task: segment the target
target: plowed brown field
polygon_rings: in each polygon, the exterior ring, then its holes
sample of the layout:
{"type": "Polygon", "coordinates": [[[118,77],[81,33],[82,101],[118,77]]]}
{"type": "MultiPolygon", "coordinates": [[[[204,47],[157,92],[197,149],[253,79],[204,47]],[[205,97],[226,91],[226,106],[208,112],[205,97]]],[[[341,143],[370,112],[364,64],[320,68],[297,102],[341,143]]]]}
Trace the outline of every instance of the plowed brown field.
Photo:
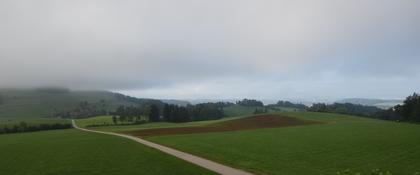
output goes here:
{"type": "Polygon", "coordinates": [[[189,134],[199,133],[216,132],[234,131],[243,130],[249,130],[265,128],[270,128],[285,127],[302,125],[315,124],[321,124],[322,122],[315,121],[301,120],[296,118],[276,115],[259,115],[255,116],[227,121],[204,126],[192,127],[167,128],[151,129],[123,132],[127,134],[140,137],[155,136],[166,135],[189,134]]]}

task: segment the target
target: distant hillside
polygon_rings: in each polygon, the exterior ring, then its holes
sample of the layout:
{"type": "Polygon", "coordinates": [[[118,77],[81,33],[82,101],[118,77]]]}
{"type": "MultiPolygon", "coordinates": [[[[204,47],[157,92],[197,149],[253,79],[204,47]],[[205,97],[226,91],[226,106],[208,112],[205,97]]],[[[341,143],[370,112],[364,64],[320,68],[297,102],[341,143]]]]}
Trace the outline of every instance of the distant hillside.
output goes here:
{"type": "Polygon", "coordinates": [[[116,93],[105,91],[72,91],[64,89],[48,88],[42,89],[0,89],[0,118],[30,118],[51,117],[57,113],[67,112],[76,110],[82,106],[87,104],[96,110],[106,111],[114,111],[118,106],[123,105],[128,106],[133,105],[133,106],[145,104],[162,104],[162,102],[158,100],[146,99],[142,99],[131,97],[116,93]]]}
{"type": "Polygon", "coordinates": [[[159,99],[164,103],[180,106],[184,106],[184,107],[191,104],[190,102],[182,100],[165,99],[164,99],[159,99]]]}
{"type": "Polygon", "coordinates": [[[345,99],[341,100],[335,102],[338,103],[347,103],[363,105],[368,106],[373,106],[378,107],[383,109],[387,109],[394,106],[398,104],[402,104],[403,102],[403,100],[392,100],[376,99],[372,99],[354,98],[347,98],[349,99],[345,99]]]}

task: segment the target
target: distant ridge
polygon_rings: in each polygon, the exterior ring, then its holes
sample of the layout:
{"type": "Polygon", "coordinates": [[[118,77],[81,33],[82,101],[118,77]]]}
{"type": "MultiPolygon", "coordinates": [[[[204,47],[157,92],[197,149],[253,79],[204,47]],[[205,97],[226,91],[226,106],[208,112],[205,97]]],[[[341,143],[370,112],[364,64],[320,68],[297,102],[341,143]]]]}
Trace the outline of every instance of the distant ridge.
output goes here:
{"type": "Polygon", "coordinates": [[[36,89],[0,89],[0,97],[1,101],[0,106],[0,118],[31,118],[52,117],[54,113],[70,111],[77,109],[81,102],[86,102],[93,106],[98,110],[113,111],[118,107],[122,105],[129,106],[133,106],[147,104],[154,104],[163,105],[163,103],[159,100],[139,98],[132,97],[121,94],[108,91],[73,91],[63,88],[38,88],[36,89]]]}
{"type": "Polygon", "coordinates": [[[348,98],[344,99],[336,101],[336,103],[347,103],[363,105],[368,106],[375,106],[379,108],[386,109],[387,109],[396,105],[404,103],[403,102],[403,100],[387,99],[376,99],[358,98],[348,98]]]}
{"type": "Polygon", "coordinates": [[[185,106],[190,105],[191,103],[187,101],[183,100],[166,99],[160,99],[163,103],[172,104],[172,105],[185,106]]]}

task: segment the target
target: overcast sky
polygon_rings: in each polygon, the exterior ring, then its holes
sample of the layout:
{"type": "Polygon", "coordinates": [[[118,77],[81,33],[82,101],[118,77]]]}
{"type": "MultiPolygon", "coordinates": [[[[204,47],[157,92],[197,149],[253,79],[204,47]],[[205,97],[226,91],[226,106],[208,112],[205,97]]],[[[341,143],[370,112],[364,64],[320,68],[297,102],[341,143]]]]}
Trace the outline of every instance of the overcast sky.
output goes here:
{"type": "Polygon", "coordinates": [[[420,1],[415,0],[230,0],[60,0],[0,0],[0,87],[25,87],[58,86],[76,89],[102,89],[122,92],[141,97],[186,99],[203,98],[213,99],[246,97],[264,99],[331,99],[347,97],[386,98],[402,98],[420,89],[420,1]]]}

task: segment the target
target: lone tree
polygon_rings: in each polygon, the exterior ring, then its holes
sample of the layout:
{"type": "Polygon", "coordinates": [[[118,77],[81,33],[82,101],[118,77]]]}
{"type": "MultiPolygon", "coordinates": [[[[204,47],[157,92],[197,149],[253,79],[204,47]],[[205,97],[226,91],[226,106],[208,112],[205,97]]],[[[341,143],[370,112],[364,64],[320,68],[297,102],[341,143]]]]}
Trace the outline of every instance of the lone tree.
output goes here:
{"type": "Polygon", "coordinates": [[[158,122],[160,118],[159,113],[159,108],[155,105],[151,105],[150,108],[149,120],[152,122],[158,122]]]}

